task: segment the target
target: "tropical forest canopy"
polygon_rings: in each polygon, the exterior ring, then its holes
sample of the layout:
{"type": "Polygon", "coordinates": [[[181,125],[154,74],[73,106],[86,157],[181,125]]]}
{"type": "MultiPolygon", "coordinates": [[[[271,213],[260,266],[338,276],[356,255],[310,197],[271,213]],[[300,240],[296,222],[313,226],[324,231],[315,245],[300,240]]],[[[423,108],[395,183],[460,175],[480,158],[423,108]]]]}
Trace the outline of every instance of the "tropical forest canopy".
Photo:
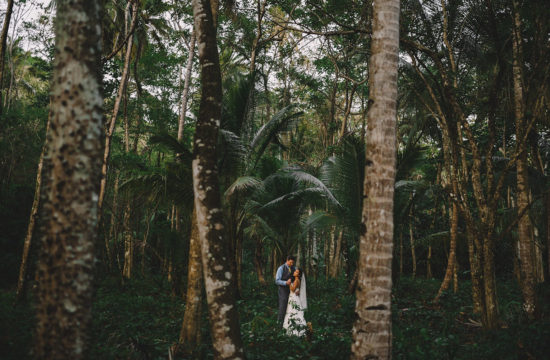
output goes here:
{"type": "Polygon", "coordinates": [[[146,0],[74,1],[12,0],[0,2],[0,286],[0,352],[9,358],[120,358],[145,359],[172,358],[327,359],[345,358],[448,359],[544,359],[550,352],[550,61],[550,8],[546,0],[387,0],[202,0],[186,1],[146,0]],[[289,337],[277,326],[276,270],[292,254],[308,279],[307,337],[289,337]]]}

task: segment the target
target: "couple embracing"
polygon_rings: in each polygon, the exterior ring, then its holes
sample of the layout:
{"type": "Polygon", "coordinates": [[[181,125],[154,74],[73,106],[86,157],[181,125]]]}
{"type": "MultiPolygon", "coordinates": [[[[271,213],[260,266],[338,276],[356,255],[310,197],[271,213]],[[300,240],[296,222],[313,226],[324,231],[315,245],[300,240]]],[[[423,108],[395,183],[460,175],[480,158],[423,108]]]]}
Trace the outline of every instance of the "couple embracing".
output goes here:
{"type": "Polygon", "coordinates": [[[285,263],[278,268],[275,281],[278,286],[278,296],[279,300],[278,315],[278,322],[290,335],[303,336],[306,332],[306,323],[303,310],[307,308],[307,301],[305,277],[302,270],[294,266],[295,260],[295,256],[288,256],[285,263]]]}

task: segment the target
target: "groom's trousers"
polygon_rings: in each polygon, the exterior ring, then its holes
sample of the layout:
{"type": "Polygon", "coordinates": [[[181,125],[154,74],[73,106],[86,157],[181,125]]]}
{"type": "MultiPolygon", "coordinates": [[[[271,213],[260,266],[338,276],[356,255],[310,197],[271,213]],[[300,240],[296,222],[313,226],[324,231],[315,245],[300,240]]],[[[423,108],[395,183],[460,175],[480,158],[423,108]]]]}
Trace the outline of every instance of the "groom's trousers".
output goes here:
{"type": "Polygon", "coordinates": [[[278,311],[278,322],[279,326],[282,326],[285,318],[288,301],[290,290],[288,286],[278,286],[278,297],[279,301],[278,306],[279,304],[278,311]]]}

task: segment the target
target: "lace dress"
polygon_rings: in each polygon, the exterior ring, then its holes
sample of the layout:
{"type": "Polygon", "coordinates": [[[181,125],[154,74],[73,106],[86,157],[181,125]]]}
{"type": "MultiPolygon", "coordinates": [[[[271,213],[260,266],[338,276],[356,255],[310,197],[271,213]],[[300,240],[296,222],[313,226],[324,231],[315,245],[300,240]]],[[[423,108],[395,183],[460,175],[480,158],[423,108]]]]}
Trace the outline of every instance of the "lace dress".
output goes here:
{"type": "Polygon", "coordinates": [[[301,337],[305,335],[307,326],[304,315],[304,310],[301,303],[300,297],[293,291],[291,291],[289,297],[286,313],[283,324],[283,327],[286,331],[288,335],[292,335],[301,337]]]}

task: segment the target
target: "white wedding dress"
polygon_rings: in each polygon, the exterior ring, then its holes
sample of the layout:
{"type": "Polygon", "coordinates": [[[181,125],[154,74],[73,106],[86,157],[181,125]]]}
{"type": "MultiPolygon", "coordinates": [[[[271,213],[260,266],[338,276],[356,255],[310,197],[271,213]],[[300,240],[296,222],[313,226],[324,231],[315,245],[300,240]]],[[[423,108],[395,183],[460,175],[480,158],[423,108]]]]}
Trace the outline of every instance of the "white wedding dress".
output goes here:
{"type": "Polygon", "coordinates": [[[305,282],[305,278],[303,275],[299,291],[300,295],[297,295],[296,292],[290,292],[288,302],[286,313],[283,324],[283,327],[286,331],[288,335],[292,335],[300,337],[305,336],[307,324],[304,315],[304,309],[307,308],[307,302],[305,282]]]}

